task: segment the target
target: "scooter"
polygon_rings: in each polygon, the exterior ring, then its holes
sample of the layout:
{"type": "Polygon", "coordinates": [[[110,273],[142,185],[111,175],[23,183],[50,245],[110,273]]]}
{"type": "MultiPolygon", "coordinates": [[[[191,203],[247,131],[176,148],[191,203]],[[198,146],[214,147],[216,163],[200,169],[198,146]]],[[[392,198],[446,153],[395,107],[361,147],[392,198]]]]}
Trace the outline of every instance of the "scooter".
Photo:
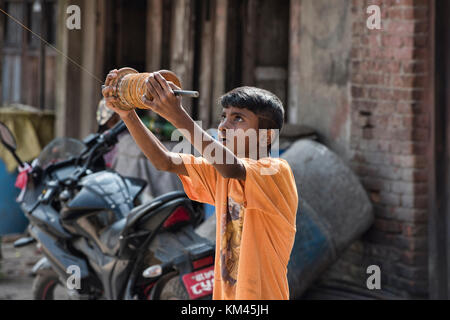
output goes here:
{"type": "Polygon", "coordinates": [[[112,128],[103,133],[92,134],[82,141],[68,138],[57,138],[47,145],[31,165],[21,161],[16,152],[16,143],[13,135],[5,125],[0,122],[0,141],[12,154],[19,164],[20,171],[16,185],[23,187],[19,197],[21,208],[29,220],[28,232],[32,237],[18,239],[14,245],[20,247],[37,242],[44,256],[32,269],[36,276],[33,286],[33,299],[56,299],[61,297],[72,299],[211,299],[213,283],[214,246],[211,242],[195,233],[194,229],[205,218],[200,204],[190,200],[184,192],[176,191],[156,197],[149,203],[140,204],[139,196],[147,184],[141,179],[124,177],[106,167],[102,157],[117,143],[117,136],[127,128],[121,120],[112,128]]]}

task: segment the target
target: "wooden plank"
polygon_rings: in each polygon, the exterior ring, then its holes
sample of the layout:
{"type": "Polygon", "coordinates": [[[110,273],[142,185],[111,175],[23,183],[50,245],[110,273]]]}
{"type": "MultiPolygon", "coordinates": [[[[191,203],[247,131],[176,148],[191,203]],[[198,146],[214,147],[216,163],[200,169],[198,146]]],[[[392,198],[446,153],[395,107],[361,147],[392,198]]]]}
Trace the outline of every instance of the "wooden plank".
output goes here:
{"type": "Polygon", "coordinates": [[[221,113],[221,107],[217,105],[218,98],[225,93],[225,88],[227,65],[226,67],[227,33],[228,0],[216,0],[215,13],[215,17],[214,21],[215,25],[214,36],[214,51],[210,53],[214,57],[213,72],[212,97],[211,105],[211,116],[210,127],[217,127],[219,116],[221,113]]]}
{"type": "Polygon", "coordinates": [[[98,90],[101,85],[90,73],[94,73],[96,58],[96,27],[97,1],[93,1],[85,0],[83,8],[84,13],[83,18],[83,28],[81,44],[82,58],[82,66],[91,72],[81,71],[81,95],[79,101],[80,104],[78,112],[80,113],[80,118],[84,120],[80,122],[80,137],[86,136],[95,130],[96,125],[95,108],[99,99],[96,101],[93,100],[94,87],[98,90]]]}
{"type": "Polygon", "coordinates": [[[9,101],[17,103],[21,102],[21,86],[22,80],[21,82],[22,66],[22,60],[20,56],[16,56],[14,57],[13,58],[12,70],[13,78],[13,86],[11,92],[11,100],[9,101]]]}
{"type": "Polygon", "coordinates": [[[227,15],[228,0],[216,0],[209,2],[209,5],[202,5],[201,26],[202,24],[201,47],[201,52],[199,88],[200,93],[199,110],[199,119],[202,121],[204,128],[217,127],[219,116],[221,109],[217,103],[218,99],[225,91],[226,61],[227,15]]]}
{"type": "Polygon", "coordinates": [[[299,87],[300,87],[300,56],[300,50],[301,30],[300,26],[301,6],[301,0],[290,0],[290,7],[289,30],[289,48],[288,71],[288,90],[287,114],[287,122],[293,124],[297,123],[299,105],[301,100],[299,87]]]}
{"type": "MultiPolygon", "coordinates": [[[[66,94],[65,101],[65,118],[60,120],[65,122],[64,135],[65,136],[77,138],[81,138],[80,129],[80,124],[83,113],[80,110],[80,103],[82,75],[83,71],[78,66],[71,62],[68,62],[66,72],[65,70],[64,75],[67,79],[67,84],[64,89],[66,94]]],[[[72,30],[67,33],[67,51],[64,53],[79,64],[81,64],[83,53],[83,42],[82,33],[78,30],[72,30]]],[[[71,0],[70,4],[78,5],[81,8],[81,12],[84,12],[84,0],[71,0]]],[[[85,20],[82,24],[82,29],[85,28],[85,20]]],[[[67,16],[64,9],[62,16],[67,16]]],[[[63,28],[67,29],[64,22],[63,28]]]]}
{"type": "Polygon", "coordinates": [[[147,0],[141,0],[127,1],[121,0],[119,6],[117,6],[118,13],[117,24],[117,41],[113,43],[117,48],[118,69],[119,68],[127,66],[142,72],[146,69],[146,39],[146,32],[147,0]]]}
{"type": "MultiPolygon", "coordinates": [[[[68,66],[68,61],[61,55],[56,56],[55,93],[55,109],[56,113],[55,130],[56,136],[62,137],[66,134],[66,126],[67,111],[66,100],[67,96],[66,93],[67,79],[66,74],[68,66]]],[[[68,0],[60,0],[56,2],[56,8],[58,20],[56,24],[56,47],[66,54],[68,53],[68,30],[66,27],[64,19],[60,18],[66,16],[66,9],[68,5],[68,0]]]]}
{"type": "MultiPolygon", "coordinates": [[[[146,33],[145,37],[146,41],[146,62],[145,60],[146,68],[145,72],[151,72],[162,69],[163,39],[162,40],[163,30],[163,0],[147,0],[146,27],[146,33]]],[[[142,111],[148,114],[154,113],[150,110],[142,111]]]]}
{"type": "MultiPolygon", "coordinates": [[[[206,16],[211,13],[205,12],[211,8],[203,3],[202,4],[201,16],[196,18],[201,19],[202,35],[201,33],[200,57],[199,88],[200,95],[199,100],[199,110],[198,117],[200,121],[202,121],[203,128],[208,127],[210,122],[211,110],[211,104],[212,82],[214,54],[213,53],[213,24],[212,19],[207,20],[206,16]]],[[[211,1],[209,5],[213,5],[215,1],[211,1]]]]}
{"type": "Polygon", "coordinates": [[[22,92],[22,96],[21,103],[39,108],[40,96],[40,59],[39,55],[27,55],[25,58],[27,68],[26,73],[26,78],[22,81],[21,85],[25,87],[20,88],[22,92]]]}
{"type": "Polygon", "coordinates": [[[172,11],[173,4],[172,0],[163,0],[162,17],[162,33],[164,36],[162,39],[162,48],[161,67],[164,69],[170,69],[171,57],[171,37],[166,35],[171,35],[172,23],[172,15],[173,9],[172,11]]]}
{"type": "MultiPolygon", "coordinates": [[[[19,26],[18,32],[22,34],[21,38],[21,42],[19,46],[21,51],[21,64],[20,89],[20,102],[26,103],[26,96],[29,91],[24,89],[28,87],[27,82],[29,78],[27,74],[30,67],[28,64],[27,53],[28,55],[28,43],[26,33],[27,31],[19,26]]],[[[22,17],[17,20],[24,22],[25,25],[29,25],[29,17],[27,14],[27,8],[25,4],[21,3],[21,7],[22,17]]]]}
{"type": "Polygon", "coordinates": [[[243,85],[251,86],[255,85],[254,71],[256,63],[255,61],[256,55],[256,44],[255,44],[257,32],[256,31],[256,27],[258,8],[258,0],[246,0],[244,20],[244,31],[242,59],[242,75],[243,85]]]}
{"type": "MultiPolygon", "coordinates": [[[[45,96],[46,88],[46,45],[43,41],[39,41],[40,53],[39,58],[39,101],[38,105],[41,110],[44,110],[46,107],[46,94],[45,96]]],[[[47,34],[47,21],[48,17],[47,10],[47,5],[44,1],[41,5],[40,25],[40,29],[41,35],[45,38],[47,34]]]]}
{"type": "MultiPolygon", "coordinates": [[[[171,55],[170,68],[181,80],[183,88],[188,89],[192,89],[193,79],[194,43],[194,29],[193,0],[174,0],[172,4],[173,5],[171,34],[171,55]]],[[[192,99],[190,98],[183,97],[183,105],[188,113],[192,115],[192,99]]]]}
{"type": "Polygon", "coordinates": [[[1,75],[2,75],[1,95],[2,101],[1,99],[2,105],[9,99],[10,93],[11,80],[10,71],[11,69],[10,64],[10,56],[6,54],[2,54],[2,61],[1,65],[2,71],[1,75]]]}
{"type": "Polygon", "coordinates": [[[226,54],[225,91],[230,90],[242,84],[242,56],[243,28],[244,2],[241,0],[227,0],[228,4],[226,9],[229,13],[226,20],[226,54]]]}
{"type": "Polygon", "coordinates": [[[147,18],[146,41],[146,68],[148,72],[155,71],[161,69],[162,65],[162,45],[163,9],[163,5],[162,0],[147,0],[147,18]]]}
{"type": "Polygon", "coordinates": [[[2,104],[4,104],[10,99],[11,85],[12,83],[11,78],[12,80],[11,73],[11,55],[6,54],[3,56],[2,71],[2,104]]]}
{"type": "MultiPolygon", "coordinates": [[[[187,55],[186,60],[186,74],[185,76],[187,81],[183,88],[190,90],[194,89],[194,83],[193,79],[194,73],[195,46],[195,30],[196,32],[195,23],[196,16],[195,11],[195,4],[197,0],[186,0],[186,6],[190,9],[185,11],[189,14],[186,15],[187,37],[187,44],[185,54],[187,55]]],[[[183,98],[185,102],[185,105],[187,105],[189,114],[193,115],[193,103],[192,98],[183,98]]]]}
{"type": "Polygon", "coordinates": [[[271,0],[258,0],[257,13],[255,19],[255,33],[256,37],[255,46],[255,66],[273,66],[286,67],[288,63],[289,39],[288,40],[289,28],[289,0],[279,0],[275,1],[271,0]]]}
{"type": "MultiPolygon", "coordinates": [[[[105,64],[107,52],[106,48],[107,38],[105,35],[108,29],[108,9],[107,4],[108,0],[97,0],[96,16],[95,37],[95,61],[94,65],[93,74],[100,80],[104,81],[106,77],[106,73],[110,70],[106,70],[105,64]]],[[[102,98],[101,89],[101,83],[95,82],[94,98],[93,96],[94,101],[102,98]]]]}
{"type": "Polygon", "coordinates": [[[116,9],[116,0],[106,0],[104,10],[105,19],[104,25],[105,31],[103,35],[106,49],[108,48],[107,54],[104,54],[104,61],[103,78],[106,78],[107,73],[111,70],[119,67],[117,60],[116,54],[117,52],[116,48],[117,44],[117,32],[116,9]]]}
{"type": "Polygon", "coordinates": [[[55,108],[55,72],[56,74],[55,62],[56,60],[54,55],[49,55],[47,49],[46,64],[46,73],[45,75],[46,89],[45,93],[46,97],[46,109],[50,110],[54,110],[55,108]]]}

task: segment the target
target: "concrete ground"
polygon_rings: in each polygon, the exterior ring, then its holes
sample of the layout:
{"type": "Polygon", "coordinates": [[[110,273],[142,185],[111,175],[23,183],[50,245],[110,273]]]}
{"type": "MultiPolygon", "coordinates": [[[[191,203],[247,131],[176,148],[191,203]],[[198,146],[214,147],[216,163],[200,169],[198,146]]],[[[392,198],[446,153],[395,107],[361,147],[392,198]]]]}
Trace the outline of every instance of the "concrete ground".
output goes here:
{"type": "Polygon", "coordinates": [[[32,284],[34,279],[31,275],[31,270],[33,266],[42,256],[34,244],[21,248],[17,249],[13,247],[13,242],[20,237],[19,235],[2,237],[1,248],[2,259],[0,261],[0,300],[28,300],[32,299],[32,284]]]}

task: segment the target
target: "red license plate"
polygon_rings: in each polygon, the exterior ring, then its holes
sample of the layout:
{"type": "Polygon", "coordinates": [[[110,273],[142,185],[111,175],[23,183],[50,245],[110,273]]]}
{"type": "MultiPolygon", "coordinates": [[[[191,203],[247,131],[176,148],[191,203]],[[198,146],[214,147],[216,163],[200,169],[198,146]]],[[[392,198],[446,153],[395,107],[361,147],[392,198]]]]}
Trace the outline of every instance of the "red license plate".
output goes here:
{"type": "Polygon", "coordinates": [[[186,274],[182,277],[183,282],[188,292],[190,299],[196,299],[212,294],[213,289],[214,277],[214,266],[210,266],[210,267],[194,272],[186,274]]]}

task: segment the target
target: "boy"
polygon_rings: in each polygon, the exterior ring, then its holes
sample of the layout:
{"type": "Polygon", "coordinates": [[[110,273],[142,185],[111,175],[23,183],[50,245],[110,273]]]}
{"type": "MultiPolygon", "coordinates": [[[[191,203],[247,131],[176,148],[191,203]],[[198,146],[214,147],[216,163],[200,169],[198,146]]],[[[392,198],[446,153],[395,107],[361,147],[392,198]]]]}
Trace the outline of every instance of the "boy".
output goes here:
{"type": "Polygon", "coordinates": [[[175,96],[172,89],[179,89],[172,83],[168,82],[157,72],[151,74],[146,83],[148,92],[154,99],[144,101],[150,108],[173,124],[203,156],[198,157],[188,154],[170,152],[141,122],[134,111],[123,111],[114,107],[115,95],[113,85],[117,76],[117,70],[112,70],[107,77],[103,91],[108,106],[120,115],[140,148],[157,169],[176,173],[181,180],[185,191],[190,199],[215,205],[217,218],[215,272],[213,299],[288,299],[287,266],[294,241],[296,229],[295,225],[298,199],[294,176],[287,162],[283,159],[267,157],[267,151],[283,124],[284,109],[280,100],[270,92],[261,89],[248,87],[238,88],[224,95],[220,100],[223,107],[220,123],[218,129],[219,141],[214,139],[196,123],[191,118],[182,107],[180,98],[175,96]],[[256,132],[257,139],[250,140],[252,132],[256,132]]]}

